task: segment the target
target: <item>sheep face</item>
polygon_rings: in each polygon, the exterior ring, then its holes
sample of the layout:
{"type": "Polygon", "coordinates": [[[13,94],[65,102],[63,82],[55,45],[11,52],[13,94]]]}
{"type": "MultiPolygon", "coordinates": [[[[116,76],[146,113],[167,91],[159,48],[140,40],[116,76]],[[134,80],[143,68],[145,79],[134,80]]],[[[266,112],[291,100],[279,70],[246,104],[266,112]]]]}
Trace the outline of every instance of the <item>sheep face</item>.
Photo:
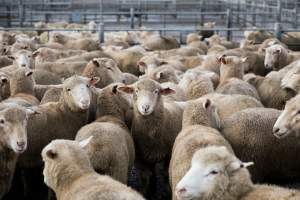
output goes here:
{"type": "Polygon", "coordinates": [[[67,179],[71,179],[72,175],[79,176],[76,174],[77,170],[82,170],[82,172],[86,170],[93,171],[88,157],[86,153],[83,148],[91,141],[92,137],[90,137],[80,142],[68,140],[54,140],[45,147],[42,151],[41,155],[44,162],[45,163],[43,173],[44,177],[44,181],[48,186],[54,190],[56,189],[60,181],[64,181],[68,182],[68,180],[60,180],[64,178],[60,176],[64,174],[68,175],[68,177],[63,177],[67,179]]]}
{"type": "Polygon", "coordinates": [[[66,41],[66,37],[62,34],[58,33],[54,33],[50,38],[50,42],[53,43],[57,43],[64,44],[66,41]]]}
{"type": "Polygon", "coordinates": [[[290,90],[294,92],[294,93],[298,93],[300,90],[300,70],[299,72],[295,72],[291,73],[288,72],[283,78],[281,81],[281,88],[285,89],[286,90],[290,90]]]}
{"type": "Polygon", "coordinates": [[[35,67],[35,56],[38,54],[33,54],[32,52],[25,50],[21,50],[19,51],[13,55],[8,57],[14,60],[14,64],[18,67],[26,67],[32,69],[36,68],[35,67]]]}
{"type": "Polygon", "coordinates": [[[159,66],[163,64],[167,64],[164,61],[158,58],[153,55],[149,55],[151,56],[145,56],[141,58],[137,64],[137,68],[138,67],[140,72],[142,73],[149,74],[149,72],[153,70],[159,66]]]}
{"type": "Polygon", "coordinates": [[[224,73],[225,76],[228,72],[232,71],[236,71],[234,72],[238,75],[236,76],[243,76],[244,72],[244,69],[249,69],[249,66],[248,57],[241,58],[236,56],[229,56],[223,55],[219,57],[218,56],[217,61],[221,64],[220,71],[221,77],[224,73]]]}
{"type": "Polygon", "coordinates": [[[15,42],[15,38],[16,34],[15,33],[3,32],[5,31],[1,32],[0,33],[0,43],[7,45],[11,45],[15,42]]]}
{"type": "Polygon", "coordinates": [[[134,109],[138,111],[138,113],[142,115],[143,116],[147,116],[152,114],[155,109],[157,105],[161,100],[161,95],[167,95],[175,92],[175,91],[169,88],[162,88],[159,83],[156,82],[150,79],[143,79],[139,81],[132,87],[119,87],[119,90],[121,90],[127,93],[129,93],[133,94],[133,99],[134,109]]]}
{"type": "Polygon", "coordinates": [[[272,69],[277,70],[281,67],[280,64],[280,60],[282,56],[285,52],[285,49],[280,45],[274,45],[265,49],[265,56],[264,65],[266,69],[272,69]]]}
{"type": "Polygon", "coordinates": [[[295,134],[299,135],[300,125],[300,105],[299,103],[300,99],[300,95],[297,95],[297,96],[293,98],[287,102],[284,110],[280,115],[274,125],[273,130],[274,135],[278,138],[281,139],[287,136],[292,133],[297,133],[295,134]]]}
{"type": "Polygon", "coordinates": [[[34,90],[34,86],[35,82],[33,76],[32,77],[33,72],[32,70],[25,68],[20,68],[16,70],[13,75],[10,79],[9,83],[10,85],[10,94],[13,95],[14,95],[20,92],[28,93],[32,93],[34,90]],[[21,86],[23,87],[20,87],[21,86]]]}
{"type": "Polygon", "coordinates": [[[83,72],[83,75],[89,77],[96,77],[94,76],[103,77],[99,83],[98,81],[97,87],[102,88],[109,84],[113,83],[114,82],[122,82],[123,76],[123,75],[121,71],[118,67],[116,62],[114,60],[107,58],[94,58],[93,60],[88,63],[83,72]]]}
{"type": "Polygon", "coordinates": [[[63,86],[63,96],[70,109],[74,111],[80,111],[87,110],[90,106],[91,100],[91,96],[92,96],[90,88],[94,86],[99,80],[100,79],[96,77],[92,78],[88,78],[80,76],[75,75],[75,76],[69,78],[64,81],[63,86]]]}
{"type": "Polygon", "coordinates": [[[28,109],[26,110],[20,107],[14,106],[12,106],[0,111],[0,130],[1,134],[0,141],[1,146],[6,146],[13,150],[16,153],[22,153],[26,150],[27,146],[27,125],[28,115],[31,114],[35,113],[35,111],[28,109]]]}
{"type": "Polygon", "coordinates": [[[250,180],[249,173],[244,168],[254,163],[242,163],[224,147],[211,146],[201,149],[194,153],[191,163],[191,167],[189,170],[176,186],[176,195],[180,200],[201,199],[203,200],[208,199],[222,199],[224,193],[229,190],[231,179],[239,173],[242,173],[246,178],[246,182],[250,180]]]}

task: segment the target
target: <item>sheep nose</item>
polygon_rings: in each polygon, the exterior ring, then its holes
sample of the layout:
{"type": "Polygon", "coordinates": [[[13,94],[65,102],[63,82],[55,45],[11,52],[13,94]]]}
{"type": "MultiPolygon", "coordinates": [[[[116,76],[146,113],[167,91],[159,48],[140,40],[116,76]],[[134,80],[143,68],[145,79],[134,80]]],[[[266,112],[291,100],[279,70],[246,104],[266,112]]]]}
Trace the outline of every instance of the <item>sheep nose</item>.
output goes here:
{"type": "Polygon", "coordinates": [[[26,64],[21,64],[21,67],[26,67],[26,64]]]}
{"type": "Polygon", "coordinates": [[[145,112],[147,112],[149,110],[150,106],[148,105],[143,105],[142,107],[145,112]]]}
{"type": "Polygon", "coordinates": [[[17,145],[22,148],[25,146],[25,142],[23,141],[19,142],[18,140],[17,145]]]}

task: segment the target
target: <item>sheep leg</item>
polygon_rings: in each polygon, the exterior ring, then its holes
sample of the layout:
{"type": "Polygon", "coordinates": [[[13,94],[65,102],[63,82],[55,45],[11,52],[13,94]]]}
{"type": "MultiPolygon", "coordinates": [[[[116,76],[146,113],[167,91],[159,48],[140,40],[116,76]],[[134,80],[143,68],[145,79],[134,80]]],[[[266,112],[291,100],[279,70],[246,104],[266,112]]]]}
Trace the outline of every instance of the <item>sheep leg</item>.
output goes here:
{"type": "Polygon", "coordinates": [[[156,193],[155,195],[157,200],[160,200],[171,199],[171,191],[170,187],[168,183],[169,178],[168,177],[168,169],[165,161],[163,161],[158,163],[155,165],[155,169],[156,187],[156,193]]]}

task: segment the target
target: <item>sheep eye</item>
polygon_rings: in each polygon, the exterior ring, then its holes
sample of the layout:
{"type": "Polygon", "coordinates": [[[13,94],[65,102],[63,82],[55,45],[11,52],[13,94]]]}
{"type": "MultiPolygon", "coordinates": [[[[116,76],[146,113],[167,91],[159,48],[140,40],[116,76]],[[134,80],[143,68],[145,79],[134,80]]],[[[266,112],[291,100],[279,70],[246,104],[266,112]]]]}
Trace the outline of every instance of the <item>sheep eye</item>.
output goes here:
{"type": "Polygon", "coordinates": [[[0,119],[0,124],[4,124],[5,122],[5,120],[4,119],[0,119]]]}
{"type": "Polygon", "coordinates": [[[113,71],[112,68],[108,67],[107,68],[108,70],[113,71]]]}
{"type": "Polygon", "coordinates": [[[72,90],[69,88],[67,88],[68,93],[70,91],[72,90]]]}
{"type": "Polygon", "coordinates": [[[31,55],[28,55],[28,58],[31,58],[31,55]]]}
{"type": "Polygon", "coordinates": [[[209,173],[213,175],[215,175],[219,173],[215,170],[214,170],[209,173]]]}
{"type": "Polygon", "coordinates": [[[137,95],[139,91],[137,90],[135,90],[135,92],[137,95]]]}
{"type": "Polygon", "coordinates": [[[155,92],[153,93],[158,94],[159,90],[157,89],[153,91],[155,92]]]}
{"type": "Polygon", "coordinates": [[[300,114],[300,110],[298,110],[296,114],[299,115],[300,114]]]}

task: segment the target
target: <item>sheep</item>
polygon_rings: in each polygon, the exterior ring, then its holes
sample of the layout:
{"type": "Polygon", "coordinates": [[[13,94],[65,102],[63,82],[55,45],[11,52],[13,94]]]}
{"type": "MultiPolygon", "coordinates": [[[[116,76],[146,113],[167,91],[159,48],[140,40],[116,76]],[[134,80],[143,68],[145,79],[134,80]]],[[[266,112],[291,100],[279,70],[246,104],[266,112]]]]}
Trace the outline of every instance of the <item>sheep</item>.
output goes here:
{"type": "Polygon", "coordinates": [[[298,124],[299,118],[299,103],[300,95],[298,95],[287,101],[287,102],[283,111],[278,118],[275,123],[273,129],[274,136],[275,136],[280,139],[284,138],[293,133],[297,136],[299,135],[299,122],[298,124]]]}
{"type": "Polygon", "coordinates": [[[218,109],[218,113],[220,118],[220,123],[222,124],[224,119],[229,116],[236,112],[249,108],[263,107],[263,106],[259,101],[252,97],[244,95],[227,95],[215,93],[211,93],[213,94],[208,94],[203,96],[200,98],[188,102],[185,108],[185,112],[183,114],[182,126],[185,127],[189,125],[196,125],[202,122],[201,112],[202,108],[200,103],[202,98],[207,98],[211,100],[216,105],[218,109]]]}
{"type": "Polygon", "coordinates": [[[119,90],[133,94],[133,101],[134,109],[132,125],[132,133],[137,146],[136,147],[140,155],[139,159],[154,163],[163,160],[166,156],[170,154],[172,146],[176,136],[181,128],[182,109],[178,107],[172,102],[163,102],[162,95],[168,95],[175,91],[169,88],[163,88],[155,81],[148,79],[143,79],[130,86],[118,87],[119,90]],[[164,134],[164,130],[168,130],[168,137],[164,134]],[[155,134],[156,138],[151,138],[153,134],[155,134]],[[172,120],[167,116],[172,115],[172,120]],[[148,145],[145,146],[145,140],[148,145]]]}
{"type": "Polygon", "coordinates": [[[281,88],[281,79],[282,75],[281,75],[277,72],[271,73],[266,76],[267,77],[257,76],[252,74],[251,77],[248,77],[247,81],[255,87],[260,97],[262,104],[266,107],[270,108],[283,109],[284,105],[285,105],[286,101],[293,97],[296,93],[294,91],[281,88]]]}
{"type": "Polygon", "coordinates": [[[180,45],[177,40],[173,37],[162,36],[158,35],[153,35],[147,38],[143,41],[142,40],[142,45],[145,49],[149,51],[160,50],[168,50],[178,48],[180,47],[180,45]]]}
{"type": "Polygon", "coordinates": [[[118,50],[114,48],[108,48],[104,50],[104,54],[105,53],[115,60],[117,62],[119,67],[122,72],[126,72],[131,73],[137,76],[140,74],[138,68],[136,67],[137,63],[141,58],[144,55],[141,53],[136,51],[124,50],[118,50]]]}
{"type": "Polygon", "coordinates": [[[145,56],[144,56],[139,60],[137,64],[140,72],[147,74],[149,74],[154,70],[160,66],[167,66],[172,68],[176,70],[177,71],[183,71],[184,66],[181,65],[183,64],[179,61],[173,60],[166,60],[153,55],[147,55],[145,56]]]}
{"type": "MultiPolygon", "coordinates": [[[[200,66],[205,59],[206,57],[206,55],[197,55],[199,56],[194,56],[180,57],[180,60],[187,69],[195,68],[196,67],[200,66]]],[[[178,58],[177,55],[176,57],[178,58]]]]}
{"type": "Polygon", "coordinates": [[[48,62],[53,62],[61,58],[64,58],[72,56],[80,56],[80,54],[82,54],[86,51],[80,50],[63,50],[53,49],[46,47],[42,47],[37,50],[37,55],[35,59],[36,64],[37,63],[48,62]]]}
{"type": "Polygon", "coordinates": [[[210,47],[214,46],[215,45],[219,45],[223,46],[227,49],[232,49],[237,48],[239,47],[239,43],[225,40],[225,38],[223,38],[218,35],[214,35],[204,40],[208,42],[210,47]]]}
{"type": "Polygon", "coordinates": [[[296,60],[300,59],[300,54],[298,53],[290,52],[290,51],[279,44],[277,44],[269,47],[264,51],[266,51],[265,60],[264,64],[266,69],[272,69],[277,71],[282,68],[296,60]]]}
{"type": "MultiPolygon", "coordinates": [[[[291,68],[293,69],[287,70],[287,71],[283,77],[282,77],[280,86],[282,89],[289,90],[293,91],[295,93],[299,93],[300,91],[300,78],[299,73],[300,75],[300,69],[298,64],[291,68]]],[[[298,61],[296,62],[298,63],[298,61]]]]}
{"type": "Polygon", "coordinates": [[[39,101],[35,96],[35,89],[34,91],[35,83],[33,77],[32,78],[33,71],[30,70],[26,68],[19,68],[14,72],[10,78],[9,83],[10,87],[10,97],[2,102],[9,103],[15,103],[22,106],[28,107],[35,106],[39,105],[39,101]]]}
{"type": "Polygon", "coordinates": [[[82,74],[83,71],[87,63],[86,61],[82,61],[80,62],[48,62],[40,63],[36,65],[36,69],[48,71],[54,74],[61,78],[66,78],[71,77],[71,76],[76,74],[78,75],[82,74]]]}
{"type": "Polygon", "coordinates": [[[135,154],[133,141],[130,135],[130,133],[125,123],[121,120],[116,117],[112,116],[105,116],[97,119],[93,122],[87,125],[82,127],[78,132],[76,136],[75,140],[80,141],[87,138],[91,136],[94,138],[85,148],[90,159],[92,165],[96,172],[108,175],[124,184],[127,184],[128,177],[127,179],[128,172],[133,166],[135,154]]]}
{"type": "MultiPolygon", "coordinates": [[[[64,81],[62,85],[58,86],[63,90],[60,100],[57,102],[51,102],[37,106],[37,111],[39,114],[29,118],[28,125],[28,148],[18,160],[18,164],[24,173],[23,178],[24,182],[28,187],[26,194],[28,194],[30,199],[36,198],[40,195],[45,195],[38,193],[33,193],[30,189],[31,184],[27,182],[32,179],[29,172],[40,170],[42,163],[40,156],[40,153],[44,146],[54,139],[74,139],[78,130],[88,122],[89,112],[89,108],[91,104],[91,97],[92,99],[91,89],[99,79],[95,78],[88,78],[75,75],[64,81]],[[43,137],[39,136],[43,135],[43,137]]],[[[35,184],[42,186],[37,179],[34,179],[35,184]]]]}
{"type": "MultiPolygon", "coordinates": [[[[175,91],[169,88],[164,88],[158,83],[150,79],[143,79],[130,86],[118,87],[118,89],[128,93],[133,94],[133,117],[131,131],[135,144],[137,156],[136,157],[138,163],[148,163],[147,168],[152,172],[151,165],[159,163],[159,162],[168,163],[168,158],[171,154],[173,143],[177,135],[181,128],[182,114],[183,110],[181,106],[173,102],[164,100],[161,95],[167,95],[175,91]]],[[[165,182],[160,188],[160,181],[164,181],[160,179],[157,182],[158,189],[166,189],[165,182]]],[[[161,192],[156,198],[164,198],[165,192],[161,192]]],[[[155,174],[161,173],[165,171],[162,170],[155,174]]]]}
{"type": "Polygon", "coordinates": [[[148,71],[147,77],[156,81],[160,83],[166,82],[170,82],[177,83],[179,82],[179,78],[177,74],[176,75],[176,70],[173,69],[175,68],[168,66],[170,65],[163,65],[154,69],[149,72],[148,71]]]}
{"type": "Polygon", "coordinates": [[[92,135],[94,139],[86,148],[92,164],[97,173],[104,173],[111,176],[122,183],[127,183],[127,176],[128,170],[132,168],[135,156],[133,141],[130,135],[129,129],[125,123],[131,121],[131,116],[127,115],[131,113],[131,98],[128,94],[116,89],[119,87],[124,86],[124,84],[118,83],[113,83],[102,89],[97,92],[97,104],[96,119],[94,122],[83,127],[79,130],[76,136],[76,140],[79,141],[92,135]]]}
{"type": "Polygon", "coordinates": [[[216,89],[216,92],[224,94],[238,94],[251,96],[260,101],[260,98],[258,93],[255,87],[249,83],[245,81],[241,80],[237,78],[231,78],[226,81],[220,86],[216,89]]]}
{"type": "Polygon", "coordinates": [[[181,131],[176,138],[175,142],[173,147],[171,160],[169,170],[170,180],[170,184],[172,188],[173,194],[173,200],[177,199],[174,194],[175,188],[177,184],[184,175],[188,170],[193,155],[198,149],[213,145],[218,145],[225,146],[232,151],[232,149],[230,145],[215,128],[219,128],[219,121],[217,120],[216,108],[213,102],[209,99],[205,98],[201,98],[201,102],[199,102],[201,107],[201,112],[202,122],[197,125],[192,125],[184,127],[181,131]],[[215,114],[216,116],[211,116],[215,114]]]}
{"type": "Polygon", "coordinates": [[[87,123],[88,111],[91,101],[91,94],[90,87],[93,87],[97,83],[98,79],[96,78],[88,78],[75,75],[64,81],[61,87],[63,91],[60,99],[58,102],[45,104],[38,106],[37,111],[41,113],[32,118],[29,119],[28,129],[29,143],[29,147],[22,157],[19,160],[20,165],[26,167],[35,166],[41,163],[39,157],[39,153],[46,144],[53,139],[60,138],[73,139],[80,127],[81,127],[87,123]],[[43,139],[37,136],[43,132],[43,139]],[[61,128],[62,125],[65,128],[61,128]]]}
{"type": "Polygon", "coordinates": [[[255,163],[249,162],[245,163],[240,160],[230,151],[224,146],[207,146],[209,147],[202,148],[195,152],[192,158],[191,166],[185,175],[176,186],[176,195],[179,200],[195,199],[196,200],[200,199],[207,200],[245,200],[268,199],[286,200],[285,199],[295,200],[300,198],[300,193],[298,190],[286,189],[280,187],[268,185],[254,185],[251,180],[251,176],[247,168],[255,163]]]}
{"type": "Polygon", "coordinates": [[[279,140],[274,136],[272,131],[275,123],[280,114],[279,110],[268,108],[249,108],[234,113],[224,119],[220,130],[223,135],[232,146],[233,149],[237,156],[243,160],[252,160],[257,164],[252,168],[250,170],[254,181],[263,181],[286,178],[299,177],[299,172],[300,162],[297,162],[298,153],[300,148],[297,141],[296,137],[288,137],[284,140],[279,140]],[[270,154],[275,155],[277,156],[270,156],[270,154]],[[292,160],[296,162],[289,162],[292,160]]]}
{"type": "Polygon", "coordinates": [[[224,84],[227,80],[234,77],[237,78],[241,79],[243,78],[245,65],[247,64],[246,62],[248,58],[241,58],[234,56],[229,56],[223,55],[219,57],[218,60],[221,64],[220,71],[220,81],[219,85],[220,85],[224,84]]]}
{"type": "Polygon", "coordinates": [[[109,58],[94,58],[87,64],[82,73],[83,76],[90,77],[90,78],[96,76],[100,78],[100,81],[95,85],[99,88],[102,88],[114,82],[122,82],[126,84],[130,84],[138,80],[138,78],[133,75],[126,73],[122,73],[120,69],[118,68],[117,63],[113,60],[109,58]]]}
{"type": "Polygon", "coordinates": [[[136,192],[108,176],[98,175],[93,169],[86,153],[82,148],[86,146],[91,139],[90,137],[86,140],[84,140],[79,143],[75,141],[65,140],[54,140],[43,149],[42,153],[42,157],[45,164],[45,167],[43,171],[44,177],[44,181],[49,187],[55,191],[58,200],[70,199],[79,200],[94,200],[98,199],[109,200],[144,200],[144,198],[136,192]]]}
{"type": "Polygon", "coordinates": [[[96,50],[98,51],[85,52],[80,55],[75,55],[68,57],[58,59],[57,62],[84,62],[84,61],[88,62],[94,58],[110,58],[110,56],[102,51],[100,50],[96,50]]]}
{"type": "Polygon", "coordinates": [[[3,31],[0,31],[0,43],[7,45],[13,45],[11,44],[15,43],[15,38],[16,34],[15,33],[11,33],[3,31]]]}
{"type": "Polygon", "coordinates": [[[69,36],[64,35],[59,33],[55,33],[51,36],[50,41],[50,42],[54,42],[59,43],[65,46],[66,48],[71,49],[85,50],[89,51],[98,50],[100,49],[99,44],[95,41],[91,39],[87,38],[75,39],[69,36]]]}
{"type": "Polygon", "coordinates": [[[26,67],[32,69],[36,68],[35,67],[35,63],[34,59],[37,54],[31,52],[26,50],[21,50],[16,53],[12,55],[8,56],[9,58],[13,60],[13,65],[11,65],[1,68],[1,71],[8,73],[8,74],[19,67],[26,67]]]}
{"type": "Polygon", "coordinates": [[[207,75],[209,74],[197,74],[191,71],[187,71],[183,76],[178,84],[179,87],[184,91],[185,91],[186,98],[189,100],[196,99],[206,94],[214,92],[214,87],[212,82],[210,78],[207,75]]]}
{"type": "Polygon", "coordinates": [[[1,133],[0,142],[0,156],[1,160],[0,165],[0,171],[1,176],[0,183],[0,199],[2,199],[5,194],[10,190],[17,160],[19,154],[23,153],[27,147],[27,123],[29,115],[36,113],[30,109],[26,109],[18,105],[1,103],[0,106],[0,129],[1,133]]]}
{"type": "Polygon", "coordinates": [[[12,65],[13,64],[13,60],[11,59],[7,56],[0,56],[0,68],[5,67],[9,65],[12,65]]]}
{"type": "Polygon", "coordinates": [[[35,81],[36,84],[43,85],[54,85],[61,84],[62,82],[60,78],[55,75],[55,74],[45,70],[34,69],[36,70],[33,70],[33,77],[35,81]]]}
{"type": "Polygon", "coordinates": [[[256,44],[258,44],[262,43],[267,39],[274,38],[274,37],[273,33],[266,31],[260,30],[256,30],[258,31],[245,31],[244,34],[246,40],[248,40],[252,41],[256,44]]]}

